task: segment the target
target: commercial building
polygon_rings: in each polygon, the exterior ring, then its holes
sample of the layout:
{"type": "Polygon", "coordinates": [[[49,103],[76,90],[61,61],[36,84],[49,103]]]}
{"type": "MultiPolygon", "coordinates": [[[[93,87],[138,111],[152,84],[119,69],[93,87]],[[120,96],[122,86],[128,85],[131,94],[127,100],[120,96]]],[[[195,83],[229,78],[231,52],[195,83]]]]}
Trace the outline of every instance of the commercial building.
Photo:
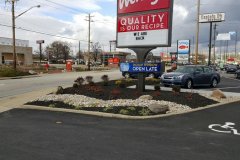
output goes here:
{"type": "MultiPolygon", "coordinates": [[[[29,65],[33,64],[32,47],[29,47],[29,41],[27,40],[22,40],[16,39],[16,55],[17,65],[29,65]]],[[[6,65],[13,64],[13,49],[12,40],[13,39],[9,38],[0,37],[0,65],[3,64],[8,64],[6,65]]]]}

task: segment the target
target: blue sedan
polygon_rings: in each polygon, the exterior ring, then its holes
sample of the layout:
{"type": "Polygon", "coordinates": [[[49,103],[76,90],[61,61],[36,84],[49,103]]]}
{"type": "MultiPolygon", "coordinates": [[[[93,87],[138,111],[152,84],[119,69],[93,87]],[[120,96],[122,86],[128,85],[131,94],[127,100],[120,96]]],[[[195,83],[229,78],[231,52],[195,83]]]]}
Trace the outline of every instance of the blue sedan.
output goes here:
{"type": "Polygon", "coordinates": [[[187,66],[181,66],[176,70],[175,71],[170,73],[166,73],[161,76],[161,83],[165,86],[178,85],[189,89],[194,87],[195,86],[210,86],[215,88],[220,82],[220,74],[210,67],[206,66],[194,65],[191,65],[187,66]]]}

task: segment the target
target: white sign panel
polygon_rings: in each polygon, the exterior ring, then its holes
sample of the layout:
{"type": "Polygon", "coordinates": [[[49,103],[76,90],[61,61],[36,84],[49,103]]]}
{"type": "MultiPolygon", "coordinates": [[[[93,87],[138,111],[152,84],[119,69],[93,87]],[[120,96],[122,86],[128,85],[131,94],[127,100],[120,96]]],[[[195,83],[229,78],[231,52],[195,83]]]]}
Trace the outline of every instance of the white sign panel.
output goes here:
{"type": "Polygon", "coordinates": [[[230,33],[220,33],[222,34],[218,34],[217,37],[217,41],[227,41],[231,40],[231,36],[230,33]]]}
{"type": "Polygon", "coordinates": [[[214,13],[210,14],[205,14],[199,15],[199,22],[202,23],[217,22],[225,21],[225,13],[214,13]]]}
{"type": "Polygon", "coordinates": [[[140,47],[150,47],[167,46],[171,46],[171,40],[172,18],[172,14],[173,0],[163,0],[159,1],[159,0],[136,1],[122,0],[118,0],[118,7],[117,30],[117,48],[140,47]]]}
{"type": "Polygon", "coordinates": [[[190,40],[178,40],[178,54],[189,54],[190,52],[190,40]]]}

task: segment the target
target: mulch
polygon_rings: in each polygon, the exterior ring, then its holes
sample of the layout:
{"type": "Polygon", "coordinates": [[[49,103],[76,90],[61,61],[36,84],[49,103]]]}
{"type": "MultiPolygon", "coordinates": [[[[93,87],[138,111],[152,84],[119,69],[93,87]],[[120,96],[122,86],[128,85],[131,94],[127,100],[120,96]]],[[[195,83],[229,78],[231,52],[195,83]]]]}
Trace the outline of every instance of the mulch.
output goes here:
{"type": "MultiPolygon", "coordinates": [[[[203,106],[219,103],[215,101],[202,96],[196,93],[191,93],[191,90],[189,90],[189,93],[177,93],[169,91],[159,91],[147,90],[144,92],[140,92],[135,89],[127,88],[122,88],[118,87],[115,85],[115,81],[110,81],[107,86],[105,86],[101,83],[97,83],[93,86],[89,85],[84,85],[77,88],[70,87],[64,89],[64,94],[71,94],[84,95],[90,97],[104,100],[121,99],[136,99],[143,95],[151,95],[153,98],[153,100],[161,100],[173,102],[184,105],[186,105],[192,108],[205,107],[203,106]]],[[[131,83],[127,85],[129,86],[134,84],[132,83],[131,83]]]]}

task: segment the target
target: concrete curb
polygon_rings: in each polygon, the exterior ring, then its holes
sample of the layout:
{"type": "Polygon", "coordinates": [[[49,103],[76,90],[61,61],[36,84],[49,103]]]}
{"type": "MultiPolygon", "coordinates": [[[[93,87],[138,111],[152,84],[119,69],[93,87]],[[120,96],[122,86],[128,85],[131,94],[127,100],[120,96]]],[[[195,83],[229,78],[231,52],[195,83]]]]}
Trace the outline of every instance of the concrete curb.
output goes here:
{"type": "Polygon", "coordinates": [[[41,77],[40,75],[30,75],[28,76],[24,76],[10,77],[0,77],[0,80],[4,80],[13,79],[17,79],[28,78],[41,77]]]}
{"type": "Polygon", "coordinates": [[[236,102],[240,102],[240,97],[238,100],[234,100],[229,102],[225,102],[216,104],[210,105],[203,107],[195,109],[193,109],[189,111],[180,112],[161,115],[147,116],[131,116],[116,114],[106,113],[100,112],[86,111],[69,109],[55,108],[44,107],[40,106],[30,105],[24,105],[19,109],[26,109],[39,110],[57,112],[62,112],[71,113],[82,114],[86,115],[103,117],[108,118],[117,118],[121,119],[138,120],[155,119],[159,118],[168,117],[179,115],[196,112],[199,111],[217,107],[229,104],[236,102]]]}

